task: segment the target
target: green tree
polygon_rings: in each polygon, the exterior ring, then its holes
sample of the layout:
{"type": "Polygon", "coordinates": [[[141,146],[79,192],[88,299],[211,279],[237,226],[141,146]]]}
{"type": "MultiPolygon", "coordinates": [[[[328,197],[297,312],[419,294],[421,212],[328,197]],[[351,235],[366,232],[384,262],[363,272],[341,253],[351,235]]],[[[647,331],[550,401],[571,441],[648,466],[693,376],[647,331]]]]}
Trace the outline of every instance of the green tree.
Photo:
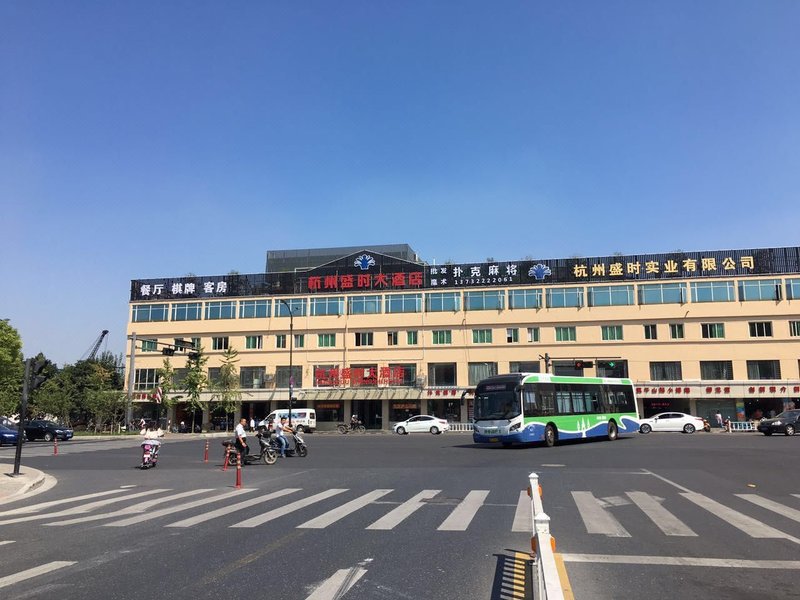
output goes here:
{"type": "Polygon", "coordinates": [[[201,395],[209,386],[209,381],[205,369],[208,358],[204,355],[202,347],[199,350],[191,355],[187,361],[187,372],[183,384],[183,388],[186,394],[187,403],[192,411],[192,421],[191,430],[194,431],[195,425],[195,414],[197,410],[202,410],[201,395]]]}
{"type": "Polygon", "coordinates": [[[18,412],[21,398],[22,382],[24,375],[24,363],[22,351],[22,341],[16,329],[9,324],[8,320],[0,320],[0,415],[10,415],[18,412]]]}
{"type": "MultiPolygon", "coordinates": [[[[242,396],[240,389],[239,369],[236,364],[239,359],[237,350],[231,347],[226,350],[223,355],[219,379],[212,387],[213,391],[212,400],[214,403],[213,411],[222,413],[226,415],[235,412],[237,405],[241,400],[242,396]]],[[[228,419],[225,419],[227,429],[228,419]]]]}
{"type": "MultiPolygon", "coordinates": [[[[169,357],[164,357],[162,366],[158,371],[158,379],[162,392],[162,397],[161,404],[165,409],[173,406],[181,396],[172,396],[175,389],[175,383],[176,371],[172,366],[169,357]]],[[[159,420],[161,417],[161,407],[159,407],[159,420]]]]}
{"type": "Polygon", "coordinates": [[[90,390],[88,393],[84,403],[85,408],[92,414],[92,418],[93,428],[96,433],[103,430],[106,424],[112,432],[120,426],[125,421],[125,412],[127,400],[127,396],[123,390],[90,390]]]}

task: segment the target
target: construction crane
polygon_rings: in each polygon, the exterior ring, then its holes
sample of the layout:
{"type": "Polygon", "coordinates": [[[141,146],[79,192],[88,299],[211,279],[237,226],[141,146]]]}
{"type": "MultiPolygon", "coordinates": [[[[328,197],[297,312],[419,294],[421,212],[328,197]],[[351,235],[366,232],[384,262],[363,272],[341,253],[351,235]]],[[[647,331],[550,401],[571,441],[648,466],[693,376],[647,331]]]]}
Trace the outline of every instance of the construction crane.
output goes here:
{"type": "Polygon", "coordinates": [[[82,360],[94,360],[101,344],[104,339],[109,332],[108,330],[103,330],[99,336],[95,341],[88,352],[80,359],[82,360]]]}

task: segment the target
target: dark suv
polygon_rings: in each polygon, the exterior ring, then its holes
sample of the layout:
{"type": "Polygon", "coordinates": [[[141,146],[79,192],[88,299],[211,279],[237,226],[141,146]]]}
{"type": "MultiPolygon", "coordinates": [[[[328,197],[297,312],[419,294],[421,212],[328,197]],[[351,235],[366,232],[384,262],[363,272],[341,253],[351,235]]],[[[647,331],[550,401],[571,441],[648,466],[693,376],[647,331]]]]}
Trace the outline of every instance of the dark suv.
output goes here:
{"type": "Polygon", "coordinates": [[[45,420],[33,420],[31,421],[26,421],[24,425],[24,429],[27,439],[33,441],[33,440],[42,439],[49,442],[56,438],[60,440],[70,440],[73,436],[73,430],[67,427],[51,421],[45,420]]]}
{"type": "Polygon", "coordinates": [[[800,409],[796,409],[783,412],[773,418],[761,420],[757,426],[757,430],[767,436],[773,433],[782,433],[788,436],[794,435],[796,431],[800,430],[800,409]]]}

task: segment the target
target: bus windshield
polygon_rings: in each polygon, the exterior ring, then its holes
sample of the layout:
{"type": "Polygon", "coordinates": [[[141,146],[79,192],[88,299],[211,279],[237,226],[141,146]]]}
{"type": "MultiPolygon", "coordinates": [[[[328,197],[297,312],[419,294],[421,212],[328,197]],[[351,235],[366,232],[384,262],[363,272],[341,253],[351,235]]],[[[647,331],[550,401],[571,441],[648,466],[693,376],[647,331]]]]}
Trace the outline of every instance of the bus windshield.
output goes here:
{"type": "Polygon", "coordinates": [[[518,399],[518,394],[512,390],[481,392],[476,395],[474,401],[474,421],[487,420],[511,419],[520,415],[520,407],[518,399]]]}

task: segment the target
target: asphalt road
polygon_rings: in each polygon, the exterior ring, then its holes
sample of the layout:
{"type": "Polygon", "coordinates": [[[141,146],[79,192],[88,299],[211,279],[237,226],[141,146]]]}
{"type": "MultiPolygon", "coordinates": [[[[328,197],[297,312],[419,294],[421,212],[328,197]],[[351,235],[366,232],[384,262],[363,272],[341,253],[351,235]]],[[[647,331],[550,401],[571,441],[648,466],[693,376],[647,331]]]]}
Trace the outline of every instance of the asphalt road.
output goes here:
{"type": "MultiPolygon", "coordinates": [[[[35,443],[27,444],[23,461],[58,478],[58,486],[28,499],[0,507],[0,545],[0,593],[0,597],[138,598],[147,593],[176,599],[269,597],[279,599],[501,599],[521,596],[514,586],[516,552],[528,551],[530,532],[513,530],[521,495],[531,471],[539,473],[558,553],[563,554],[576,599],[627,598],[670,599],[678,597],[761,598],[800,598],[800,527],[800,487],[793,462],[800,451],[800,438],[746,434],[673,434],[661,433],[609,442],[579,442],[551,448],[490,448],[473,446],[470,435],[307,435],[309,457],[280,459],[275,466],[251,465],[242,470],[243,489],[235,490],[235,468],[223,472],[220,439],[211,439],[210,463],[203,463],[204,441],[176,436],[164,440],[158,468],[140,472],[138,440],[99,442],[73,441],[60,445],[57,457],[35,443]]],[[[8,460],[9,449],[2,448],[0,459],[8,460]]]]}

